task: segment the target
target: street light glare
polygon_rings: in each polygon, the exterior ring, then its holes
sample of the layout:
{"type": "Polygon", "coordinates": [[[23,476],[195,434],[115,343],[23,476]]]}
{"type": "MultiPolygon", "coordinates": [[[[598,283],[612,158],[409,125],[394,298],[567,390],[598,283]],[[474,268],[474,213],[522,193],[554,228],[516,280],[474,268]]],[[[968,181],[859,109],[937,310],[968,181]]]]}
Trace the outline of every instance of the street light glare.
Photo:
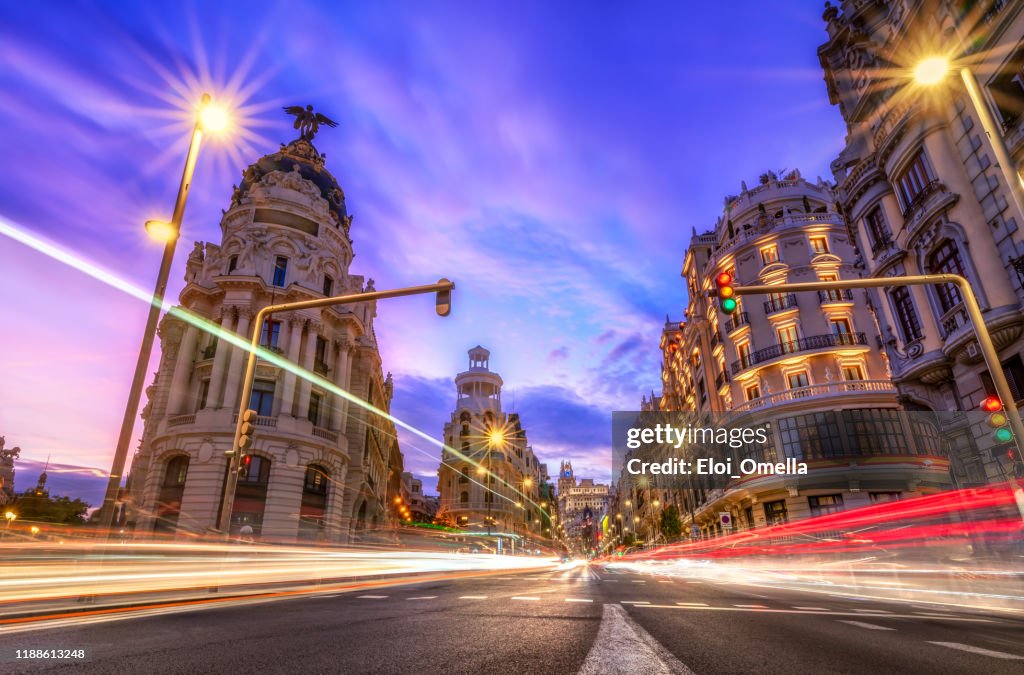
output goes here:
{"type": "Polygon", "coordinates": [[[949,62],[946,58],[939,56],[932,56],[924,59],[917,65],[914,72],[914,76],[917,83],[926,86],[931,86],[936,84],[943,80],[947,74],[949,69],[949,62]]]}
{"type": "Polygon", "coordinates": [[[150,237],[157,241],[165,243],[176,239],[178,235],[178,230],[170,223],[164,221],[154,220],[148,220],[145,224],[145,228],[150,237]]]}
{"type": "Polygon", "coordinates": [[[215,133],[223,130],[227,127],[229,118],[226,110],[221,106],[211,103],[203,106],[200,112],[200,123],[204,131],[215,133]]]}
{"type": "Polygon", "coordinates": [[[490,442],[495,445],[503,443],[505,438],[504,433],[500,430],[492,430],[488,435],[490,442]]]}

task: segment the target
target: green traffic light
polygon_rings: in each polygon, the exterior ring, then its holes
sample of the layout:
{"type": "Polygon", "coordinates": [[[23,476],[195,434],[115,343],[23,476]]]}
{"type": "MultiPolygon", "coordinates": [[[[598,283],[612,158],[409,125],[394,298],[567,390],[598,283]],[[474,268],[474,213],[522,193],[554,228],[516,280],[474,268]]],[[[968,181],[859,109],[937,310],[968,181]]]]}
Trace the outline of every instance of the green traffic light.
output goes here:
{"type": "Polygon", "coordinates": [[[994,433],[994,437],[997,442],[1003,443],[1011,441],[1013,439],[1013,435],[1011,430],[1007,428],[999,428],[994,433]]]}
{"type": "Polygon", "coordinates": [[[726,298],[721,301],[721,310],[727,313],[731,313],[735,311],[737,307],[737,301],[733,298],[726,298]]]}

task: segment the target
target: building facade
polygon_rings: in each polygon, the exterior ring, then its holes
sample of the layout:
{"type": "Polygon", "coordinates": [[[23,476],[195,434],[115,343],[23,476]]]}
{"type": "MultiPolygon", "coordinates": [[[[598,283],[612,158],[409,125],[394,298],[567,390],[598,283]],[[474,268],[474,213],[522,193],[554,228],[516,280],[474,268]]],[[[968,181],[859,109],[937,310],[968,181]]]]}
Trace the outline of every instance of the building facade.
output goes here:
{"type": "Polygon", "coordinates": [[[759,461],[782,461],[789,456],[809,464],[807,476],[748,476],[717,489],[685,489],[655,480],[620,490],[619,502],[630,504],[622,519],[646,541],[656,541],[660,510],[674,504],[691,536],[720,534],[723,512],[741,527],[755,527],[948,487],[947,461],[934,432],[921,435],[897,414],[900,407],[867,293],[858,290],[740,297],[736,312],[725,315],[708,296],[718,275],[726,271],[742,286],[856,278],[856,250],[827,182],[807,182],[796,170],[780,177],[770,172],[761,176],[758,186],[725,199],[725,208],[713,231],[692,237],[681,271],[690,293],[683,321],[667,321],[662,336],[662,394],[644,405],[661,411],[684,412],[695,422],[728,413],[728,422],[739,426],[771,423],[770,443],[746,447],[743,454],[759,461]],[[825,448],[820,427],[832,423],[821,415],[836,410],[848,411],[854,421],[825,448]],[[865,442],[852,443],[854,425],[865,442]]]}
{"type": "Polygon", "coordinates": [[[567,537],[579,550],[588,551],[596,548],[599,543],[599,524],[607,512],[611,493],[608,485],[595,483],[593,479],[587,478],[576,479],[571,461],[562,461],[560,466],[557,484],[558,493],[558,510],[567,537]]]}
{"type": "Polygon", "coordinates": [[[444,428],[444,443],[458,454],[444,449],[438,473],[439,501],[437,519],[446,524],[466,530],[527,536],[544,536],[544,515],[541,493],[544,475],[542,466],[529,444],[518,413],[503,411],[501,401],[502,377],[489,369],[490,352],[480,345],[469,350],[469,367],[455,377],[457,396],[455,408],[444,428]]]}
{"type": "MultiPolygon", "coordinates": [[[[374,330],[375,302],[275,314],[261,328],[261,344],[315,376],[306,378],[262,360],[257,365],[250,407],[258,413],[250,461],[240,477],[230,523],[234,532],[247,525],[262,539],[344,542],[389,523],[389,499],[398,492],[403,462],[392,423],[366,408],[346,400],[331,389],[342,388],[379,411],[389,411],[393,388],[390,375],[384,376],[374,330]]],[[[264,306],[372,289],[372,281],[349,272],[353,251],[344,193],[311,141],[299,138],[247,167],[221,220],[221,243],[196,243],[187,263],[186,282],[179,306],[249,341],[256,312],[264,306]]],[[[142,443],[133,460],[129,486],[136,530],[206,532],[217,525],[247,354],[211,333],[168,313],[160,324],[161,359],[154,383],[147,390],[142,443]]]]}
{"type": "MultiPolygon", "coordinates": [[[[1024,218],[998,163],[980,117],[955,69],[941,84],[927,88],[892,72],[911,72],[915,61],[937,53],[952,59],[954,68],[967,66],[977,79],[983,106],[995,120],[995,133],[1010,149],[1018,177],[1024,154],[1024,2],[952,2],[941,0],[905,0],[901,2],[845,2],[824,12],[828,41],[818,49],[831,103],[838,106],[848,129],[846,146],[832,166],[838,184],[837,198],[855,236],[859,265],[872,278],[947,272],[967,277],[975,292],[1018,406],[1024,398],[1024,218]]],[[[973,411],[984,397],[995,392],[957,287],[896,287],[871,294],[895,384],[906,406],[941,411],[973,411]]],[[[954,442],[953,471],[960,484],[969,485],[1005,479],[1007,468],[1003,453],[986,452],[984,434],[964,423],[943,430],[954,442]]]]}

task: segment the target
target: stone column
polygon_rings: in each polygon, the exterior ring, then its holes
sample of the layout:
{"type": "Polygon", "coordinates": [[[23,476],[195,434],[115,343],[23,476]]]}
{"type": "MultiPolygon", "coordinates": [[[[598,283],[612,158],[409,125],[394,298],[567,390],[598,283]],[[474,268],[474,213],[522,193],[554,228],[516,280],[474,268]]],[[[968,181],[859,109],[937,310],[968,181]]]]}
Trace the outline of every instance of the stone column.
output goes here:
{"type": "MultiPolygon", "coordinates": [[[[304,350],[301,356],[301,367],[309,371],[313,370],[315,355],[316,340],[321,326],[318,322],[309,321],[304,350]]],[[[306,378],[299,380],[297,397],[298,403],[296,416],[301,419],[305,419],[308,415],[311,384],[306,378]]]]}
{"type": "MultiPolygon", "coordinates": [[[[237,347],[232,347],[228,372],[224,387],[224,399],[222,407],[237,408],[240,401],[235,397],[240,395],[242,374],[247,356],[247,351],[237,347]]],[[[236,331],[243,340],[250,340],[249,325],[254,313],[250,308],[240,308],[238,312],[238,322],[236,331]]]]}
{"type": "MultiPolygon", "coordinates": [[[[289,331],[286,348],[286,358],[290,363],[297,364],[299,357],[303,320],[294,316],[289,321],[289,331]]],[[[286,415],[292,415],[294,403],[297,376],[289,371],[285,371],[282,392],[280,413],[286,415]]]]}
{"type": "Polygon", "coordinates": [[[183,414],[187,412],[184,408],[185,401],[194,367],[194,357],[199,328],[193,325],[188,325],[178,351],[171,381],[170,396],[168,407],[168,414],[173,415],[183,414]]]}
{"type": "MultiPolygon", "coordinates": [[[[349,348],[347,340],[343,340],[338,348],[334,364],[334,374],[333,383],[338,387],[347,391],[347,381],[349,374],[349,348]]],[[[347,408],[348,401],[339,395],[333,395],[332,399],[330,427],[332,430],[344,433],[347,408]]]]}
{"type": "MultiPolygon", "coordinates": [[[[214,361],[211,373],[210,386],[207,396],[206,407],[215,409],[220,408],[224,387],[224,379],[230,353],[230,347],[225,341],[218,339],[214,361]]],[[[222,319],[221,328],[225,330],[235,330],[237,323],[237,315],[232,308],[224,308],[224,315],[222,319]]]]}

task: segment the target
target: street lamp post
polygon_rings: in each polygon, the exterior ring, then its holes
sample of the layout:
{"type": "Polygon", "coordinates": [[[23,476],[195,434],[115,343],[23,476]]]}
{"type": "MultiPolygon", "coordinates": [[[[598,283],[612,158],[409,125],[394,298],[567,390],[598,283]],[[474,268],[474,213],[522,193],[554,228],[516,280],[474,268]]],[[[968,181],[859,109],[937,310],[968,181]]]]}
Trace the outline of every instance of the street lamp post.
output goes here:
{"type": "MultiPolygon", "coordinates": [[[[1024,217],[1024,184],[1002,136],[988,107],[982,97],[978,82],[972,71],[966,66],[960,66],[959,72],[969,98],[985,133],[989,140],[1012,197],[1022,217],[1024,217]]],[[[926,87],[934,86],[945,80],[951,65],[944,56],[931,56],[920,61],[914,69],[914,78],[917,83],[926,87]]]]}
{"type": "Polygon", "coordinates": [[[267,317],[273,313],[369,301],[428,293],[437,293],[437,313],[446,317],[450,311],[450,295],[455,283],[443,278],[434,284],[380,291],[374,291],[303,301],[270,305],[259,310],[255,318],[234,433],[232,448],[229,453],[227,478],[222,499],[218,528],[226,534],[230,534],[230,522],[235,490],[237,486],[240,455],[239,447],[244,416],[249,407],[263,323],[267,317]]]}
{"type": "Polygon", "coordinates": [[[173,212],[171,222],[150,221],[146,223],[149,234],[165,242],[163,254],[129,393],[100,514],[100,526],[108,530],[113,524],[115,503],[118,495],[144,384],[174,255],[184,211],[204,130],[216,131],[225,126],[227,119],[222,109],[213,105],[209,94],[204,94],[195,123],[173,212]]]}
{"type": "Polygon", "coordinates": [[[876,278],[864,278],[841,281],[819,281],[772,285],[736,286],[734,291],[739,295],[768,294],[788,292],[792,293],[810,291],[856,289],[920,285],[955,284],[959,289],[998,397],[1004,402],[1006,416],[1014,435],[1014,443],[1019,450],[1024,450],[1024,424],[1002,367],[995,347],[970,282],[962,276],[950,274],[927,274],[876,278]]]}

